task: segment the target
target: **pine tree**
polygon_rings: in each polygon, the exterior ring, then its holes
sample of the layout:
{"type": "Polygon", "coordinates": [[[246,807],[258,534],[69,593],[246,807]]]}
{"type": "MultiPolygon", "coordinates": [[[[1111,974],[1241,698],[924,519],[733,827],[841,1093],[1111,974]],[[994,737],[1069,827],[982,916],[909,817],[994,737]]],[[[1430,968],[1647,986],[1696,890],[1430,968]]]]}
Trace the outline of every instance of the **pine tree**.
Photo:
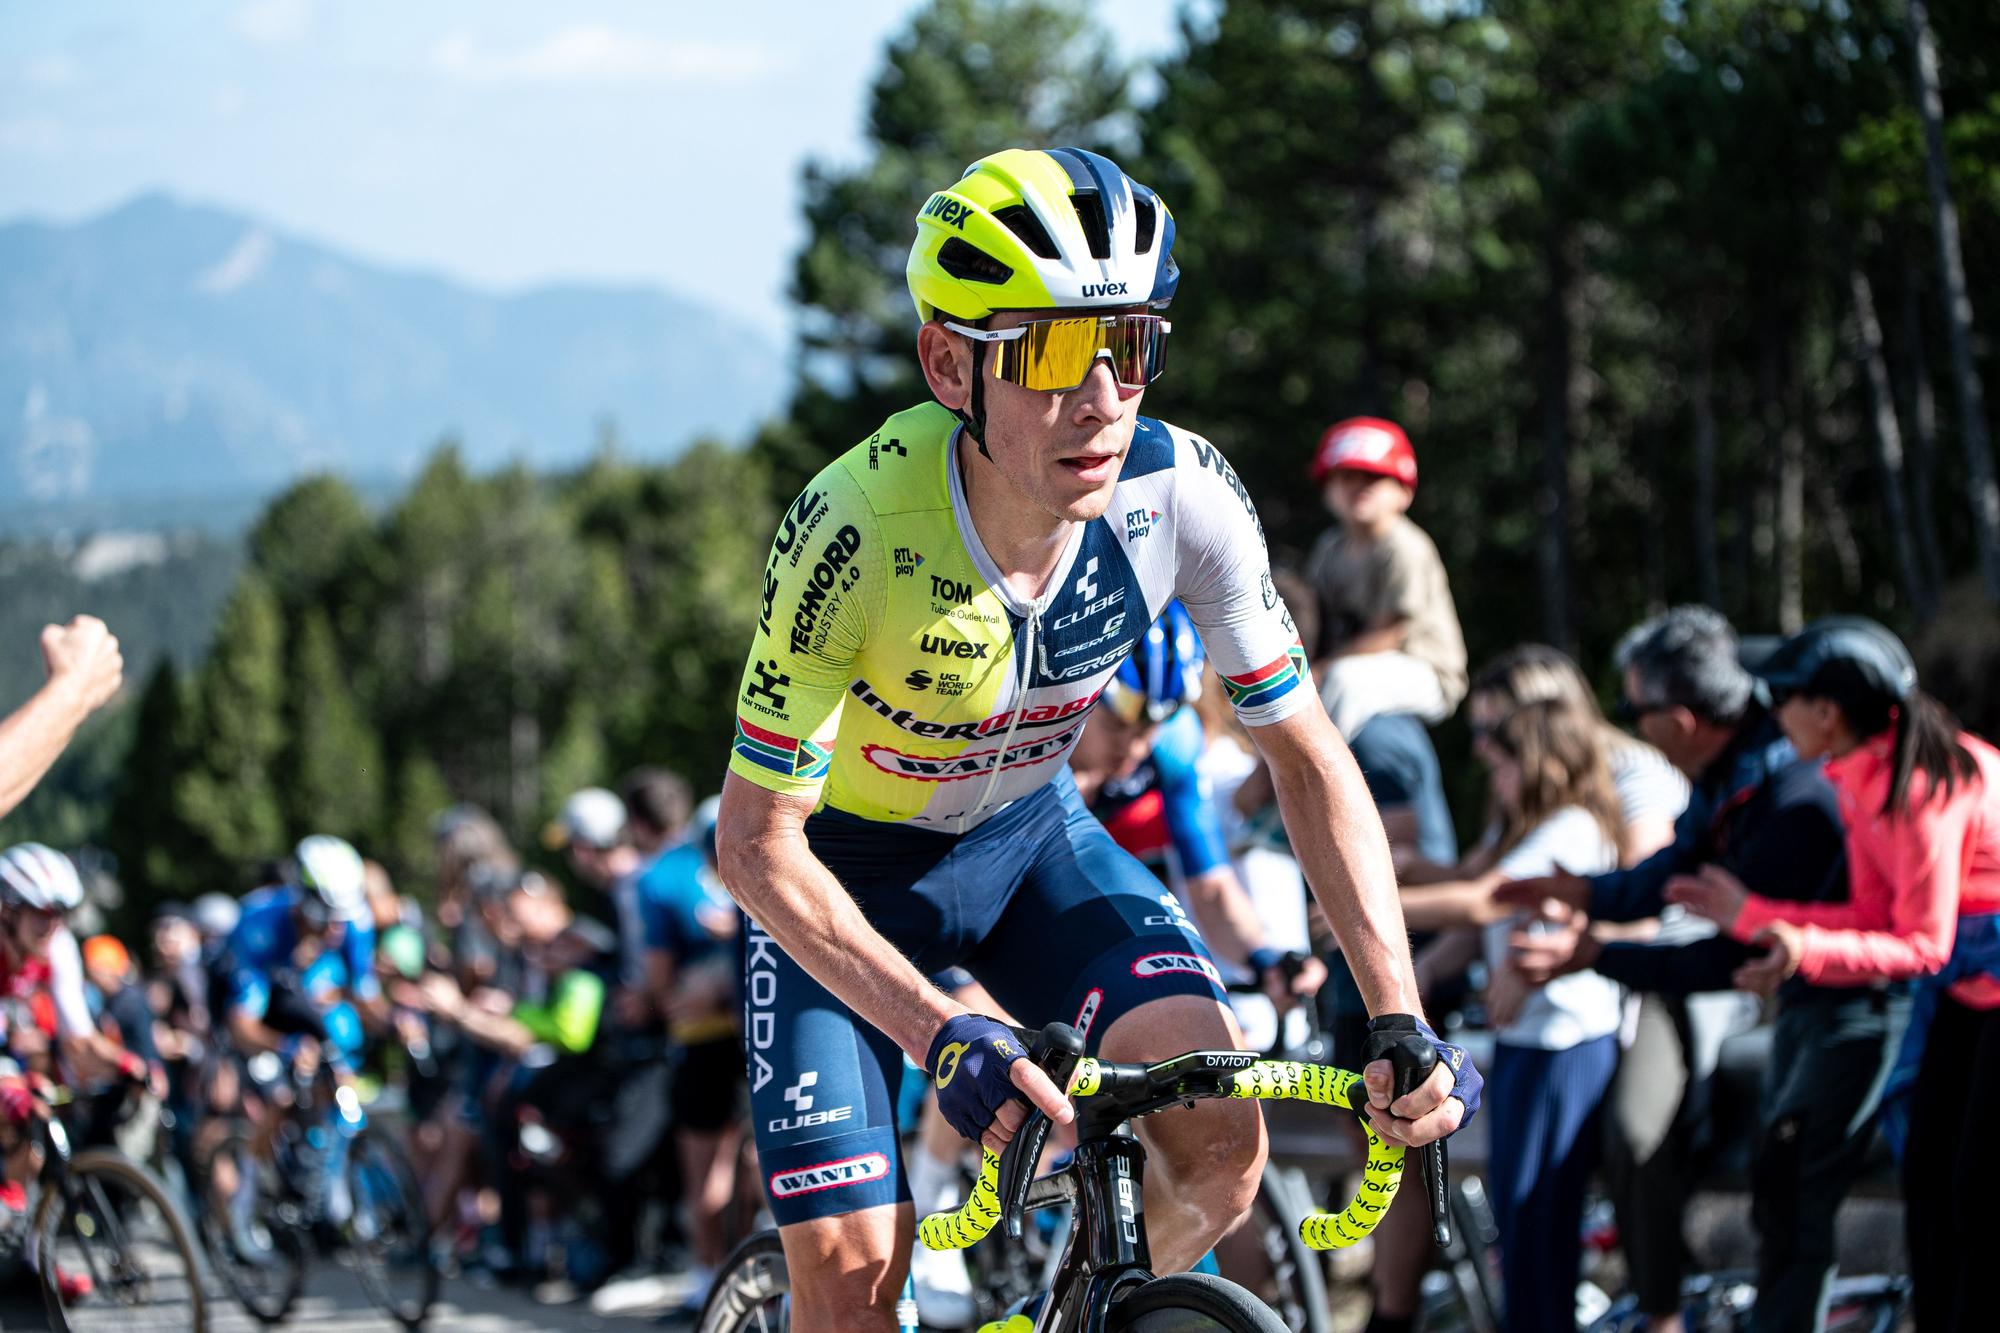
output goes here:
{"type": "Polygon", "coordinates": [[[280,616],[269,586],[253,571],[246,571],[223,609],[210,654],[198,676],[185,749],[192,759],[175,790],[175,809],[194,837],[190,868],[210,887],[230,887],[239,882],[256,862],[283,854],[284,823],[275,780],[285,737],[280,616]]]}
{"type": "Polygon", "coordinates": [[[326,613],[314,607],[304,614],[302,630],[293,641],[287,681],[287,709],[291,722],[282,789],[290,835],[295,838],[311,833],[331,833],[364,845],[379,822],[385,775],[380,742],[360,712],[351,694],[326,613]]]}

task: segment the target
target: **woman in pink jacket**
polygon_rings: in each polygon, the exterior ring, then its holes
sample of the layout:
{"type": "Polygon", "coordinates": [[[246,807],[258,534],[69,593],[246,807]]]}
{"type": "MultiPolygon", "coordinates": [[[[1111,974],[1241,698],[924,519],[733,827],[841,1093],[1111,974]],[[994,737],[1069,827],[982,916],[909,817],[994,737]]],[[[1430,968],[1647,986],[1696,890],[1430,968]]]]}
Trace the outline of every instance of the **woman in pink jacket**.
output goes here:
{"type": "MultiPolygon", "coordinates": [[[[1850,896],[1846,904],[1806,904],[1765,899],[1713,867],[1669,886],[1668,897],[1715,921],[1738,939],[1769,944],[1768,954],[1737,971],[1738,986],[1767,993],[1795,972],[1812,982],[1839,985],[1915,980],[1918,995],[1898,1066],[1911,1096],[1900,1104],[1907,1231],[1919,1330],[1991,1327],[1992,1308],[1986,1264],[2000,1251],[2000,1218],[1989,1193],[2000,1180],[2000,1140],[1992,1119],[2000,1097],[2000,751],[1961,729],[1940,705],[1916,688],[1915,666],[1901,641],[1872,621],[1842,617],[1818,621],[1788,641],[1764,668],[1780,723],[1802,758],[1824,757],[1846,827],[1850,896]]],[[[1892,1073],[1884,1113],[1895,1105],[1898,1077],[1892,1073]]]]}

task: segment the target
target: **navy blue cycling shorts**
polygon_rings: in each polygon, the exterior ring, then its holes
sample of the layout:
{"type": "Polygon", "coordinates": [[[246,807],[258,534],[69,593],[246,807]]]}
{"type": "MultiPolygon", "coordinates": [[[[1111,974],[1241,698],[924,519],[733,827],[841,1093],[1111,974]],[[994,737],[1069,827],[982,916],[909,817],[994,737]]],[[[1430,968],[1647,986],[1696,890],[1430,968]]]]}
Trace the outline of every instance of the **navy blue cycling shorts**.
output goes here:
{"type": "MultiPolygon", "coordinates": [[[[963,836],[870,821],[829,810],[812,815],[805,828],[811,849],[853,895],[872,924],[928,976],[963,966],[1019,1021],[1034,1027],[1060,1018],[1083,1030],[1090,1051],[1118,1018],[1150,1000],[1191,993],[1227,1003],[1216,965],[1171,891],[1112,839],[1083,806],[1068,772],[963,836]]],[[[901,1049],[800,969],[755,922],[746,922],[743,941],[746,1050],[759,1159],[777,1223],[787,1225],[909,1199],[898,1148],[895,1101],[904,1063],[901,1049]]]]}

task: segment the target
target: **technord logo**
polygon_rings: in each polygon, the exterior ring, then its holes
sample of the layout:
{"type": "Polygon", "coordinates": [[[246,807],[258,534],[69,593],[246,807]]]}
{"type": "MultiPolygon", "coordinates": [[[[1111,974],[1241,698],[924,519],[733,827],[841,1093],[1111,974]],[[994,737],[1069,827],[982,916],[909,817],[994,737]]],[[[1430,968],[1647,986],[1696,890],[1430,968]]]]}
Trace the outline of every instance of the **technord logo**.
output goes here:
{"type": "Polygon", "coordinates": [[[774,1197],[785,1198],[885,1178],[889,1172],[889,1161],[882,1153],[871,1153],[826,1163],[798,1170],[774,1173],[770,1179],[770,1191],[774,1197]]]}
{"type": "Polygon", "coordinates": [[[1167,952],[1147,955],[1136,960],[1131,967],[1132,975],[1142,979],[1151,979],[1173,974],[1201,974],[1219,986],[1223,982],[1215,965],[1206,958],[1188,953],[1167,952]]]}

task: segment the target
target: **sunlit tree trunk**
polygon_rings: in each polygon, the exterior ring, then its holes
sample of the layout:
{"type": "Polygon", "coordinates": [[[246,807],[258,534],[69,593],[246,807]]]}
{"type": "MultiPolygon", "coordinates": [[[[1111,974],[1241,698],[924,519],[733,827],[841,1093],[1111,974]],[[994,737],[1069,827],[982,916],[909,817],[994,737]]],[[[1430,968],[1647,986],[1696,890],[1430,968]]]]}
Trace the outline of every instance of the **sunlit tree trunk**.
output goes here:
{"type": "Polygon", "coordinates": [[[2000,489],[1996,484],[1982,390],[1973,354],[1973,310],[1966,280],[1955,207],[1951,197],[1942,136],[1942,108],[1935,45],[1924,0],[1908,0],[1915,87],[1926,146],[1926,172],[1940,261],[1959,421],[1982,580],[1989,599],[2000,603],[2000,489]]]}

